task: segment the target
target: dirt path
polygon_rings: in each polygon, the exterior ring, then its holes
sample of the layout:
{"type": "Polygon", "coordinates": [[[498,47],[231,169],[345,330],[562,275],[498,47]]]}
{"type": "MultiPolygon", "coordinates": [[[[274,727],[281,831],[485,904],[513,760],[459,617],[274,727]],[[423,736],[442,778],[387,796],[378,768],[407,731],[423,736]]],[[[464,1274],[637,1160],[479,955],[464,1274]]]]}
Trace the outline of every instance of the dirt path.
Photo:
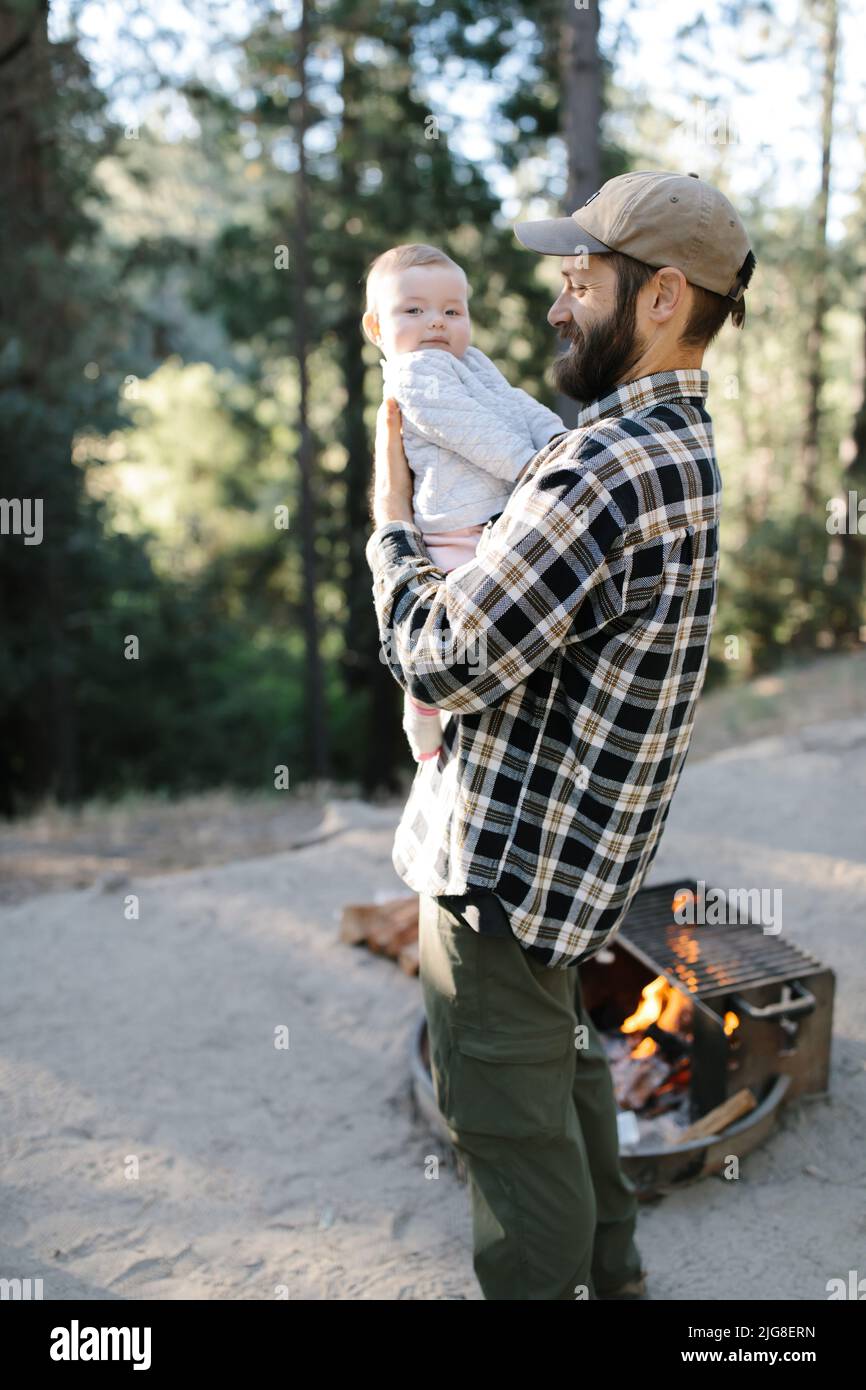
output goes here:
{"type": "MultiPolygon", "coordinates": [[[[117,802],[92,801],[80,808],[64,808],[48,802],[36,813],[11,823],[0,822],[0,904],[14,903],[52,891],[123,883],[125,879],[237,862],[291,849],[316,837],[324,821],[328,800],[352,797],[354,791],[331,783],[317,791],[303,787],[289,795],[217,790],[171,798],[141,792],[117,802]]],[[[743,683],[705,693],[699,704],[689,755],[690,766],[707,757],[769,735],[792,735],[807,725],[866,717],[866,654],[832,654],[743,683]]],[[[407,792],[412,775],[408,749],[404,772],[407,792]]]]}
{"type": "Polygon", "coordinates": [[[46,892],[123,883],[130,875],[145,876],[181,869],[222,864],[291,849],[315,836],[325,814],[326,802],[314,795],[245,795],[236,791],[212,791],[171,800],[143,794],[114,804],[95,801],[73,810],[48,804],[36,814],[0,826],[0,904],[15,903],[46,892]]]}
{"type": "MultiPolygon", "coordinates": [[[[421,1008],[419,985],[386,962],[338,943],[341,905],[404,891],[389,862],[397,809],[335,801],[309,847],[259,858],[31,898],[3,909],[0,997],[0,1277],[43,1277],[45,1297],[272,1298],[282,1284],[293,1299],[476,1299],[467,1196],[446,1151],[413,1112],[408,1069],[411,1035],[421,1008]],[[138,920],[124,917],[124,896],[139,894],[138,920]],[[428,1177],[428,1155],[442,1158],[438,1179],[428,1177]],[[288,1049],[274,1048],[278,1028],[288,1028],[288,1049]]],[[[781,887],[785,930],[838,971],[831,1099],[790,1107],[773,1139],[744,1162],[738,1182],[713,1179],[642,1209],[639,1230],[655,1297],[669,1299],[823,1299],[828,1278],[866,1267],[866,970],[861,936],[866,909],[866,720],[856,719],[762,742],[687,766],[650,882],[687,874],[720,886],[781,887]]]]}

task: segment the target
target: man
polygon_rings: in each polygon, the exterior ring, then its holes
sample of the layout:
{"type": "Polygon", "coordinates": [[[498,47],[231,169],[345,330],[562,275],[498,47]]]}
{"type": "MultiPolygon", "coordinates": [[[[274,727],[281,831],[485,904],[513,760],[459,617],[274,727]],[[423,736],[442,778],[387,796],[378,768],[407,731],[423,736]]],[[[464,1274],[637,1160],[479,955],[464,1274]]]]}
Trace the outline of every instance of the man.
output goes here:
{"type": "Polygon", "coordinates": [[[481,537],[475,561],[446,574],[434,566],[412,521],[411,488],[394,401],[378,415],[372,534],[366,549],[382,641],[394,678],[417,699],[450,711],[438,760],[420,765],[391,856],[398,874],[419,894],[420,966],[437,1103],[470,1174],[475,1270],[486,1299],[628,1298],[644,1296],[645,1271],[634,1241],[636,1191],[619,1167],[615,1103],[607,1057],[583,1005],[577,966],[611,941],[653,859],[688,748],[715,615],[721,482],[706,403],[705,348],[728,317],[743,325],[745,289],[755,264],[746,230],[728,199],[695,175],[637,171],[611,180],[571,216],[516,225],[517,238],[530,250],[560,257],[563,287],[547,318],[571,346],[553,365],[556,386],[582,403],[577,427],[546,444],[481,537]]]}

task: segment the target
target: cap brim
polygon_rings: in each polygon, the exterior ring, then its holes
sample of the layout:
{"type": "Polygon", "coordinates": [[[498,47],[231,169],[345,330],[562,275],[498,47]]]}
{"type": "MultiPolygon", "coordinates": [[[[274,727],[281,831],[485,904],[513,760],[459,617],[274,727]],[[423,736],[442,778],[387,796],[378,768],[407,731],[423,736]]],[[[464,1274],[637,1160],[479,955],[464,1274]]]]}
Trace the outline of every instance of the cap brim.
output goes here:
{"type": "Polygon", "coordinates": [[[611,252],[612,248],[583,230],[572,217],[562,217],[514,224],[513,230],[516,237],[525,248],[544,254],[563,256],[579,255],[584,252],[588,254],[601,254],[611,252]]]}

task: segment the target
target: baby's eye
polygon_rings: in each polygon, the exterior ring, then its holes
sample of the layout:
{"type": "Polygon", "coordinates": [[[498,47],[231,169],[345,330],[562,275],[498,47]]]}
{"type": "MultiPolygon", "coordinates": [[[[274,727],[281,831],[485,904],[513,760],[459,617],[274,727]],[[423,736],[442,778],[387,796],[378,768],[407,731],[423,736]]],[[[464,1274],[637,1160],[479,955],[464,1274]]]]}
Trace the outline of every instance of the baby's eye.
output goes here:
{"type": "Polygon", "coordinates": [[[420,307],[416,306],[407,309],[405,312],[409,314],[416,314],[421,312],[420,307]]]}
{"type": "Polygon", "coordinates": [[[450,309],[445,312],[459,316],[461,315],[461,311],[454,309],[450,309]]]}

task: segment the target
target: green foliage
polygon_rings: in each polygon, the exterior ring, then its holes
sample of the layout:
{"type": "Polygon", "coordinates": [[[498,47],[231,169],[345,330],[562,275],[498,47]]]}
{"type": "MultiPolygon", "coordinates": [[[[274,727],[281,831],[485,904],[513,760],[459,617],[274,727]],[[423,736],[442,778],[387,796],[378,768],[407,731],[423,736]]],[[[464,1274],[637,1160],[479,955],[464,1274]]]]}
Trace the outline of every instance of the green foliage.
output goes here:
{"type": "MultiPolygon", "coordinates": [[[[272,786],[275,766],[287,765],[293,787],[310,774],[310,687],[304,632],[306,569],[313,554],[332,776],[373,789],[411,771],[399,727],[399,690],[380,660],[366,556],[372,428],[382,386],[377,353],[361,336],[365,270],[376,255],[399,241],[435,242],[467,268],[475,341],[513,381],[553,405],[546,374],[556,342],[546,321],[556,270],[517,245],[488,161],[466,155],[460,117],[442,95],[459,78],[497,79],[487,132],[498,168],[516,174],[522,199],[547,196],[555,208],[564,179],[560,123],[561,1],[338,1],[310,7],[307,274],[299,274],[298,34],[283,11],[262,3],[233,55],[234,80],[190,78],[178,86],[198,129],[179,138],[153,117],[135,131],[114,125],[74,40],[48,44],[42,6],[26,0],[18,8],[33,37],[5,70],[7,157],[0,166],[0,435],[6,496],[44,499],[45,541],[37,547],[3,536],[0,558],[5,630],[0,655],[4,732],[0,748],[0,809],[12,814],[51,791],[61,800],[146,791],[272,786]],[[309,420],[314,457],[313,540],[305,552],[301,505],[298,337],[301,297],[307,309],[309,420]]],[[[726,327],[710,351],[711,405],[724,484],[721,585],[709,684],[773,669],[788,655],[850,643],[863,614],[862,547],[830,543],[824,502],[847,485],[838,452],[860,405],[854,367],[863,354],[862,208],[829,258],[820,451],[806,480],[801,461],[807,314],[812,285],[814,208],[794,190],[780,201],[768,183],[743,210],[759,260],[744,334],[726,327]],[[726,660],[724,642],[738,636],[742,658],[726,660]]],[[[601,56],[612,117],[600,154],[604,178],[662,158],[667,123],[637,94],[618,90],[615,62],[601,56]]],[[[696,71],[705,35],[696,19],[682,36],[682,69],[696,71]]],[[[142,52],[134,60],[142,87],[153,77],[142,52]]],[[[720,148],[716,181],[727,186],[726,150],[720,148]]],[[[740,7],[726,6],[728,24],[746,23],[740,7]]]]}

